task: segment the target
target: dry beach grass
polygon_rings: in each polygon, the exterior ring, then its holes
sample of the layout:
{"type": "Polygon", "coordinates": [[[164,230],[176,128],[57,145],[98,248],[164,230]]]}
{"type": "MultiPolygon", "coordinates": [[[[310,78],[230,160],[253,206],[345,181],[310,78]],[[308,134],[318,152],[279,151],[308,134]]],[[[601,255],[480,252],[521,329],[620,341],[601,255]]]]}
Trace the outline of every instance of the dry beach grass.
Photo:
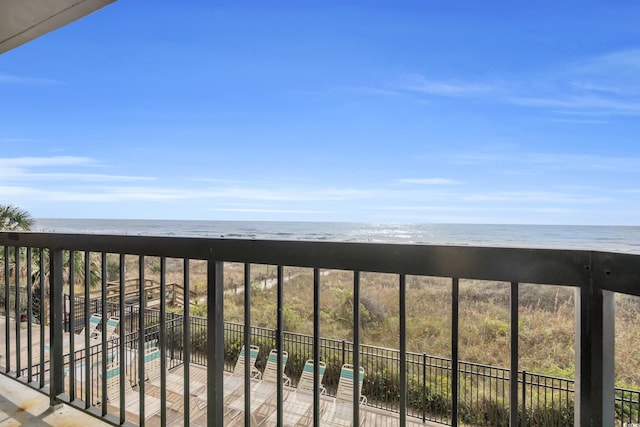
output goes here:
{"type": "MultiPolygon", "coordinates": [[[[519,304],[520,370],[568,378],[574,378],[574,290],[568,287],[521,284],[519,304]]],[[[460,280],[459,318],[460,360],[504,367],[509,367],[510,326],[509,315],[510,283],[468,280],[460,280]]],[[[409,276],[407,280],[407,345],[409,351],[444,357],[451,356],[451,279],[409,276]]],[[[399,349],[399,321],[398,276],[376,273],[361,273],[361,343],[399,349]]],[[[640,298],[616,295],[616,384],[623,387],[640,388],[640,355],[636,350],[640,344],[640,298]]],[[[333,270],[324,272],[321,278],[321,333],[323,337],[350,340],[352,335],[353,289],[353,273],[333,270]]],[[[313,334],[313,270],[304,268],[284,267],[284,292],[285,298],[284,315],[285,329],[294,332],[313,334]]],[[[276,319],[275,266],[251,265],[251,317],[253,325],[274,328],[276,319]]],[[[242,323],[244,306],[244,265],[227,263],[225,267],[225,320],[242,323]]],[[[206,315],[206,262],[190,261],[190,288],[198,294],[192,315],[206,315]]],[[[167,264],[167,283],[183,284],[182,260],[168,259],[167,264]]],[[[147,258],[145,262],[145,278],[160,281],[160,259],[147,258]]],[[[127,257],[127,275],[137,276],[138,257],[127,257]]]]}

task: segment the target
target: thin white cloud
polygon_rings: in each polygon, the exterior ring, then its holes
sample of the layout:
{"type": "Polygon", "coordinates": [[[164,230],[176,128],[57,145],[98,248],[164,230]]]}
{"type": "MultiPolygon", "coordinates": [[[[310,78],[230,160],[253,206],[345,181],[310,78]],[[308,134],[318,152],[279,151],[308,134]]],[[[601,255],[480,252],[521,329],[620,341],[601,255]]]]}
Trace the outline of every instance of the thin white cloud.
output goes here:
{"type": "Polygon", "coordinates": [[[578,170],[605,171],[610,171],[630,173],[640,173],[640,158],[636,157],[609,157],[601,155],[585,154],[540,153],[528,153],[523,156],[527,162],[534,164],[551,166],[555,168],[578,170]]]}
{"type": "Polygon", "coordinates": [[[235,180],[219,178],[193,178],[193,181],[196,182],[214,183],[219,184],[244,184],[248,183],[248,181],[240,180],[235,180]]]}
{"type": "Polygon", "coordinates": [[[249,187],[224,187],[197,192],[203,197],[212,197],[230,199],[262,201],[335,201],[374,198],[380,197],[380,193],[374,190],[347,188],[342,189],[338,188],[330,188],[326,189],[320,188],[286,188],[273,186],[269,188],[249,187]]]}
{"type": "Polygon", "coordinates": [[[503,163],[509,166],[509,169],[501,170],[501,173],[520,174],[528,174],[532,171],[539,175],[548,169],[561,170],[609,171],[635,174],[640,173],[640,157],[619,157],[591,154],[582,154],[519,152],[506,151],[499,152],[457,153],[450,156],[451,162],[456,165],[491,165],[497,171],[496,165],[503,163]],[[514,168],[516,164],[519,168],[514,168]]]}
{"type": "Polygon", "coordinates": [[[317,210],[290,209],[259,208],[212,208],[208,211],[217,212],[227,212],[250,213],[275,213],[298,214],[316,214],[323,213],[323,211],[317,210]]]}
{"type": "Polygon", "coordinates": [[[151,181],[157,179],[153,177],[124,175],[115,175],[77,172],[39,172],[43,169],[56,168],[62,167],[67,168],[90,167],[96,167],[99,165],[92,159],[87,157],[71,156],[53,156],[51,157],[30,157],[0,158],[0,179],[16,182],[51,181],[77,181],[78,183],[87,182],[120,182],[151,181]]]}
{"type": "Polygon", "coordinates": [[[34,173],[12,170],[0,171],[0,178],[25,181],[39,181],[43,180],[54,181],[69,181],[71,180],[85,182],[124,182],[147,181],[153,181],[158,179],[154,177],[138,176],[118,175],[79,173],[34,173]]]}
{"type": "Polygon", "coordinates": [[[506,175],[514,177],[532,177],[542,175],[544,172],[540,170],[525,170],[519,169],[521,170],[513,169],[497,169],[493,171],[497,174],[506,175]]]}
{"type": "Polygon", "coordinates": [[[475,202],[502,202],[525,203],[547,203],[570,204],[599,204],[612,202],[614,200],[609,197],[576,194],[544,191],[506,191],[499,192],[475,193],[463,196],[463,200],[475,202]]]}
{"type": "Polygon", "coordinates": [[[34,187],[22,186],[0,186],[0,198],[17,198],[39,202],[111,202],[134,201],[173,201],[188,198],[186,195],[181,195],[179,191],[149,188],[132,188],[128,187],[118,188],[85,188],[43,189],[34,187]]]}
{"type": "Polygon", "coordinates": [[[455,180],[444,178],[405,178],[403,179],[399,179],[398,182],[403,183],[409,184],[426,185],[446,185],[459,184],[460,182],[455,180]]]}
{"type": "MultiPolygon", "coordinates": [[[[254,182],[209,178],[189,179],[181,182],[144,177],[76,172],[57,172],[51,168],[61,167],[65,170],[75,170],[68,165],[78,165],[80,170],[103,165],[91,158],[70,156],[53,157],[24,157],[17,159],[0,159],[0,196],[0,200],[20,201],[20,205],[31,206],[64,203],[100,210],[97,204],[131,206],[146,210],[151,206],[189,205],[212,206],[211,212],[246,214],[269,214],[323,216],[333,209],[337,212],[386,212],[397,216],[412,215],[429,217],[442,216],[484,215],[488,218],[497,213],[511,212],[514,217],[525,217],[524,213],[555,214],[560,215],[587,205],[605,205],[625,198],[621,195],[579,188],[566,188],[551,190],[546,185],[533,186],[529,182],[525,188],[529,191],[499,191],[515,187],[513,185],[484,187],[482,183],[462,182],[440,176],[436,173],[428,177],[411,176],[387,182],[386,186],[374,187],[368,185],[343,187],[296,181],[280,182],[254,182]],[[5,166],[22,173],[22,180],[2,180],[5,166]],[[51,181],[53,185],[44,185],[39,182],[51,181]]],[[[507,162],[513,169],[526,164],[529,170],[572,167],[572,161],[579,167],[585,163],[596,162],[591,168],[640,171],[640,159],[609,158],[593,155],[560,155],[544,153],[519,153],[514,149],[502,148],[496,152],[463,154],[478,161],[495,162],[493,170],[499,170],[502,162],[507,162]]]]}
{"type": "Polygon", "coordinates": [[[99,202],[146,201],[214,200],[219,201],[248,201],[253,203],[257,201],[284,202],[316,201],[325,202],[365,199],[377,199],[381,197],[381,191],[361,189],[321,189],[299,188],[283,188],[223,187],[211,189],[195,189],[184,187],[139,186],[87,186],[86,182],[74,187],[67,186],[63,188],[45,189],[38,187],[11,185],[0,186],[0,198],[12,195],[19,195],[33,200],[54,201],[99,202]]]}
{"type": "Polygon", "coordinates": [[[627,49],[615,51],[595,56],[578,63],[573,64],[571,68],[571,72],[587,75],[609,75],[614,74],[617,76],[624,75],[636,79],[640,78],[637,73],[640,72],[640,48],[627,49]]]}
{"type": "Polygon", "coordinates": [[[0,168],[34,167],[51,166],[69,166],[88,165],[96,163],[91,158],[78,156],[54,156],[50,157],[26,157],[4,158],[0,158],[0,168]]]}
{"type": "Polygon", "coordinates": [[[576,81],[570,83],[575,89],[588,92],[599,93],[610,95],[623,96],[636,95],[640,94],[640,87],[635,85],[616,85],[604,83],[605,84],[586,81],[576,81]]]}
{"type": "Polygon", "coordinates": [[[349,86],[351,87],[340,88],[341,90],[346,91],[367,95],[397,96],[405,95],[406,90],[401,90],[385,88],[378,87],[358,86],[349,86]]]}
{"type": "Polygon", "coordinates": [[[380,94],[400,92],[422,95],[430,95],[454,98],[473,98],[492,103],[501,103],[546,110],[551,114],[614,116],[640,116],[640,49],[630,49],[587,58],[577,62],[556,66],[545,72],[527,75],[503,76],[488,81],[456,80],[439,79],[419,74],[408,74],[401,77],[387,88],[379,88],[380,94]]]}
{"type": "Polygon", "coordinates": [[[432,205],[389,205],[385,206],[381,206],[379,209],[383,210],[398,211],[408,211],[431,212],[465,211],[471,210],[472,211],[480,211],[495,210],[495,208],[491,207],[470,206],[432,205]]]}
{"type": "Polygon", "coordinates": [[[532,84],[523,91],[511,95],[506,101],[514,104],[536,108],[550,109],[550,112],[578,115],[610,115],[635,116],[640,115],[640,49],[628,49],[598,55],[558,67],[545,76],[539,78],[540,84],[532,84]]]}
{"type": "Polygon", "coordinates": [[[629,194],[640,194],[640,188],[634,188],[632,189],[613,189],[612,191],[616,193],[629,194]]]}
{"type": "Polygon", "coordinates": [[[0,74],[0,84],[12,84],[35,85],[41,85],[62,84],[63,82],[58,80],[43,78],[37,78],[31,77],[10,75],[4,74],[0,74]]]}
{"type": "Polygon", "coordinates": [[[465,206],[437,205],[393,205],[391,206],[385,206],[378,208],[381,210],[396,211],[419,212],[502,212],[529,212],[552,213],[560,213],[573,212],[574,209],[559,207],[527,207],[505,206],[465,206]]]}
{"type": "Polygon", "coordinates": [[[421,75],[415,74],[403,76],[395,86],[398,89],[405,91],[423,94],[451,97],[467,97],[472,96],[485,95],[493,92],[495,87],[489,84],[459,81],[452,81],[430,80],[421,75]]]}
{"type": "Polygon", "coordinates": [[[530,107],[541,107],[555,109],[570,113],[575,112],[577,113],[584,112],[594,115],[628,115],[633,116],[640,115],[640,100],[621,100],[595,96],[578,96],[562,94],[560,96],[554,97],[513,97],[508,100],[512,104],[530,107]]]}
{"type": "Polygon", "coordinates": [[[31,140],[26,138],[10,137],[1,137],[0,139],[0,143],[24,143],[31,142],[31,140]]]}
{"type": "Polygon", "coordinates": [[[604,124],[608,124],[612,122],[608,120],[592,119],[567,118],[554,118],[549,120],[557,123],[580,124],[589,124],[587,125],[593,124],[597,125],[604,124]]]}
{"type": "Polygon", "coordinates": [[[0,185],[0,198],[5,200],[19,196],[26,198],[38,198],[36,196],[43,193],[42,191],[38,191],[29,187],[18,186],[6,185],[0,185]]]}

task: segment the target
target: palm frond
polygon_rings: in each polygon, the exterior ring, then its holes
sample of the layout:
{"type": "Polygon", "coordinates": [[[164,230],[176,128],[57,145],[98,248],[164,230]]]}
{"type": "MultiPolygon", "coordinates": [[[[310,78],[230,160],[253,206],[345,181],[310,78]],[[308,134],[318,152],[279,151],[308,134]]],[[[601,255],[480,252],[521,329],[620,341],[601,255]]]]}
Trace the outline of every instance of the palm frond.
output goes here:
{"type": "Polygon", "coordinates": [[[16,231],[20,230],[27,231],[31,229],[34,224],[34,220],[28,212],[13,205],[7,204],[0,204],[0,231],[16,231]]]}

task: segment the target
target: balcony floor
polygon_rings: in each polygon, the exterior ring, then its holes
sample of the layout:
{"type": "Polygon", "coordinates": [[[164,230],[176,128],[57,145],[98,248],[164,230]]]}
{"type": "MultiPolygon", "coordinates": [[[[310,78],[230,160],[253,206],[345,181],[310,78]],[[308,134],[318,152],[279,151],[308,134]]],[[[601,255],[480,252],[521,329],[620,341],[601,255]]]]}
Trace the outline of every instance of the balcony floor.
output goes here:
{"type": "MultiPolygon", "coordinates": [[[[0,426],[7,427],[26,425],[31,426],[99,427],[111,425],[81,411],[64,404],[57,405],[54,409],[49,406],[49,397],[13,379],[0,375],[0,426]]],[[[371,408],[367,408],[363,426],[391,427],[400,425],[396,414],[371,408]]],[[[206,415],[202,414],[198,419],[192,421],[191,426],[206,426],[206,415]]],[[[415,422],[407,420],[407,426],[435,426],[440,424],[415,422]]],[[[157,415],[146,421],[149,426],[160,426],[160,420],[157,415]]],[[[168,422],[181,423],[180,414],[171,414],[168,422]]],[[[232,425],[243,425],[243,420],[240,415],[232,425]]],[[[127,421],[135,423],[135,418],[133,417],[127,421]]]]}
{"type": "Polygon", "coordinates": [[[49,397],[13,379],[0,375],[0,425],[4,427],[23,426],[54,426],[79,427],[108,426],[108,424],[67,405],[58,405],[52,409],[49,404],[49,397]]]}

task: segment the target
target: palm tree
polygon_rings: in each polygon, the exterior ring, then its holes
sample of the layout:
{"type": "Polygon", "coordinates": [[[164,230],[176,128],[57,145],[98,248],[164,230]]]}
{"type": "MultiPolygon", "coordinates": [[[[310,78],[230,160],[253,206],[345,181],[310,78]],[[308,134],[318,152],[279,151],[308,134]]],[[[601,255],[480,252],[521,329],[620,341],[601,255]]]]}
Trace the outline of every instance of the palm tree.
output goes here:
{"type": "MultiPolygon", "coordinates": [[[[28,212],[10,204],[0,204],[0,231],[29,231],[35,222],[28,212]]],[[[11,275],[19,274],[14,271],[15,267],[15,261],[16,253],[11,251],[8,265],[11,275]]],[[[0,256],[0,260],[1,264],[0,269],[3,275],[6,264],[3,256],[4,252],[0,256]]],[[[4,301],[4,311],[6,315],[10,304],[8,301],[4,301]]],[[[16,314],[20,308],[16,306],[16,314]]],[[[4,287],[8,286],[5,282],[4,287]]]]}
{"type": "MultiPolygon", "coordinates": [[[[28,212],[10,204],[0,204],[0,231],[29,231],[34,224],[34,220],[28,212]]],[[[11,274],[16,274],[13,270],[15,267],[15,254],[12,250],[9,260],[9,269],[11,274]]],[[[0,265],[0,271],[4,272],[5,263],[1,253],[0,255],[0,260],[2,261],[2,265],[0,265]]]]}
{"type": "MultiPolygon", "coordinates": [[[[41,315],[41,298],[44,297],[45,301],[49,299],[50,295],[49,278],[50,252],[48,249],[33,248],[32,254],[32,258],[34,265],[34,271],[31,276],[33,287],[32,301],[34,318],[37,323],[40,323],[41,315]],[[39,267],[41,254],[44,261],[44,292],[41,292],[41,271],[39,267]]],[[[75,273],[75,283],[69,283],[68,286],[80,285],[84,284],[85,270],[85,261],[84,252],[75,252],[73,259],[69,251],[63,251],[63,275],[69,278],[69,271],[72,265],[75,273]]],[[[90,289],[94,289],[100,285],[101,281],[101,267],[99,253],[90,253],[89,284],[90,289]]]]}
{"type": "Polygon", "coordinates": [[[0,231],[17,231],[19,230],[28,231],[34,226],[34,220],[28,212],[10,204],[0,204],[0,231]]]}
{"type": "MultiPolygon", "coordinates": [[[[30,231],[34,224],[34,220],[28,212],[10,204],[0,204],[0,231],[30,231]]],[[[32,254],[32,260],[35,270],[32,274],[31,279],[33,283],[33,297],[32,295],[34,317],[38,323],[40,320],[40,277],[39,262],[41,251],[39,248],[34,248],[32,254]]],[[[63,255],[63,263],[66,276],[72,264],[75,270],[77,283],[83,283],[85,271],[84,266],[84,254],[81,252],[76,252],[73,261],[70,258],[70,253],[66,250],[63,255]]],[[[96,254],[92,254],[91,258],[90,277],[90,286],[93,288],[100,284],[101,277],[99,263],[96,259],[96,254]]],[[[18,272],[13,271],[15,267],[15,257],[18,256],[23,260],[22,266],[26,265],[26,253],[22,249],[17,253],[11,250],[9,257],[9,267],[11,275],[24,274],[24,267],[18,272]]],[[[45,249],[42,253],[44,260],[44,272],[46,278],[49,274],[49,251],[45,249]]],[[[0,273],[4,274],[4,268],[5,264],[2,251],[0,253],[0,273]]],[[[46,279],[44,289],[45,299],[49,292],[48,279],[46,279]]]]}

